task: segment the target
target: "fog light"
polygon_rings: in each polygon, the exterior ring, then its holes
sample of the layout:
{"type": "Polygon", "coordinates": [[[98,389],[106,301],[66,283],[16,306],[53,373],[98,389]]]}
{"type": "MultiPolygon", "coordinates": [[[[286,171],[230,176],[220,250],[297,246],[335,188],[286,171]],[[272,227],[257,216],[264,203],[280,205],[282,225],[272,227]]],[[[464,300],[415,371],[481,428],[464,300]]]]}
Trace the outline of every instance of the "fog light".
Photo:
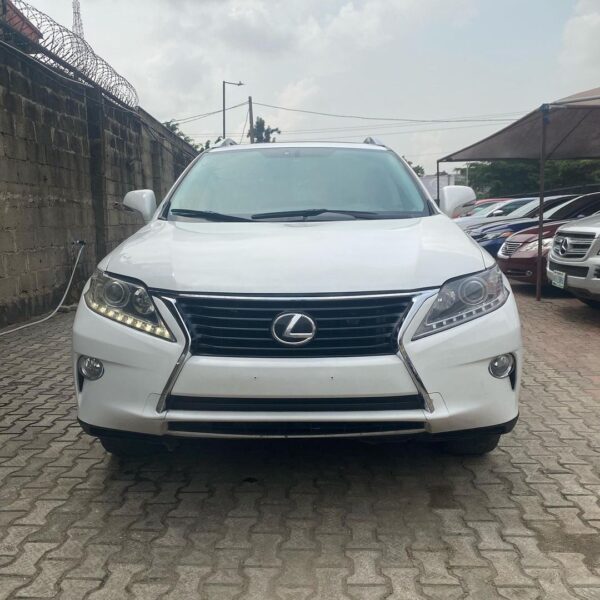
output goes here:
{"type": "Polygon", "coordinates": [[[512,372],[515,365],[515,357],[511,354],[504,354],[496,357],[490,362],[489,371],[492,376],[496,378],[507,378],[512,372]]]}
{"type": "Polygon", "coordinates": [[[104,373],[104,367],[102,362],[98,359],[86,356],[80,356],[78,360],[78,371],[83,377],[89,380],[96,380],[102,377],[104,373]]]}

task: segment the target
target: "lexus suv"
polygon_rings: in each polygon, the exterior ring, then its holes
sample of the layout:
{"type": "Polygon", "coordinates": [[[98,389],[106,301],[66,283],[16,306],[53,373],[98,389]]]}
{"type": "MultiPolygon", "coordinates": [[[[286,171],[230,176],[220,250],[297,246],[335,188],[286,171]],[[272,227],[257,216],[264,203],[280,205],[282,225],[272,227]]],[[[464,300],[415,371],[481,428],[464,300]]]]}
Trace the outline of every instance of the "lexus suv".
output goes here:
{"type": "Polygon", "coordinates": [[[600,213],[596,215],[566,224],[559,228],[554,237],[547,266],[548,279],[556,286],[569,291],[583,302],[594,308],[600,308],[600,213]]]}
{"type": "Polygon", "coordinates": [[[228,141],[194,159],[158,207],[152,190],[128,192],[123,205],[142,214],[147,224],[103,259],[85,287],[74,322],[73,358],[79,419],[83,428],[114,454],[145,452],[154,442],[171,448],[186,438],[422,437],[437,441],[451,453],[480,454],[494,450],[501,434],[510,431],[517,420],[522,351],[519,316],[510,286],[493,259],[445,215],[475,196],[471,189],[455,185],[442,189],[439,209],[405,161],[389,149],[370,140],[363,144],[317,143],[236,145],[228,141]]]}

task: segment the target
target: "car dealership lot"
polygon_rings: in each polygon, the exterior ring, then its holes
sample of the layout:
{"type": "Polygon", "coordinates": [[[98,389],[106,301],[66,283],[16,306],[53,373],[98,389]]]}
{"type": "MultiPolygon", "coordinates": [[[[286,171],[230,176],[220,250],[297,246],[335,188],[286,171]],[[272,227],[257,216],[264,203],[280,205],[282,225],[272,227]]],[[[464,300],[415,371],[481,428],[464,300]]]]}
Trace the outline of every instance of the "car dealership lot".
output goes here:
{"type": "Polygon", "coordinates": [[[499,449],[482,459],[445,456],[417,443],[372,445],[354,442],[203,443],[169,454],[122,462],[110,457],[76,425],[69,352],[72,314],[60,314],[49,322],[0,339],[0,597],[121,598],[433,598],[600,598],[600,313],[556,292],[537,304],[529,288],[516,287],[526,346],[520,420],[514,432],[502,438],[499,449]]]}

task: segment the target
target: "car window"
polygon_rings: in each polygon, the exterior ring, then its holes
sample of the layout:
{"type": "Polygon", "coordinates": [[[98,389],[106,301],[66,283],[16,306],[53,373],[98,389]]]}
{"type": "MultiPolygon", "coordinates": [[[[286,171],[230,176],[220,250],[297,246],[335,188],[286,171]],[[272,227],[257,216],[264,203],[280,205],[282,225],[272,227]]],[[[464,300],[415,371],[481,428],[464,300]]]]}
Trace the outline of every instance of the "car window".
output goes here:
{"type": "MultiPolygon", "coordinates": [[[[548,218],[554,211],[570,202],[573,198],[571,196],[567,197],[549,198],[544,201],[544,218],[548,218]]],[[[539,199],[535,199],[531,204],[523,207],[518,211],[531,207],[525,215],[521,215],[519,216],[532,217],[537,217],[539,213],[539,199]]],[[[516,210],[512,216],[516,216],[516,210]]]]}
{"type": "Polygon", "coordinates": [[[481,205],[474,208],[469,212],[467,216],[472,216],[478,214],[485,216],[489,216],[494,210],[502,205],[501,201],[496,203],[488,204],[481,205]]]}
{"type": "Polygon", "coordinates": [[[536,215],[539,202],[537,199],[529,199],[525,204],[520,207],[516,209],[511,213],[511,217],[519,218],[522,217],[528,217],[536,215]]]}
{"type": "Polygon", "coordinates": [[[430,205],[407,167],[391,152],[387,151],[346,148],[309,147],[303,148],[276,147],[209,152],[194,165],[175,191],[170,201],[170,209],[210,211],[245,217],[258,213],[327,208],[332,210],[369,211],[385,214],[398,214],[398,218],[431,215],[430,205]]]}
{"type": "Polygon", "coordinates": [[[501,204],[496,207],[496,210],[501,211],[501,214],[497,216],[513,214],[515,210],[530,202],[529,200],[515,200],[517,201],[512,201],[501,204]]]}
{"type": "Polygon", "coordinates": [[[550,212],[552,214],[544,215],[546,218],[550,218],[554,220],[560,220],[578,218],[592,215],[600,209],[600,194],[596,195],[591,195],[581,196],[570,201],[566,204],[558,207],[550,212]]]}

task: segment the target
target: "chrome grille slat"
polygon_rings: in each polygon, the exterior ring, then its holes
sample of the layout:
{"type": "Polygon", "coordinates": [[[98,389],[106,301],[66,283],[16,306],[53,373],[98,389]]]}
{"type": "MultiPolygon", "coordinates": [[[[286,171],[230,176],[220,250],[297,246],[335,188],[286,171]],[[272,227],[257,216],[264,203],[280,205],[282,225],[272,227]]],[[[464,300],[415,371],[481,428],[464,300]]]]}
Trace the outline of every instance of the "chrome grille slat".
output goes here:
{"type": "Polygon", "coordinates": [[[300,299],[274,297],[270,298],[214,298],[188,295],[177,297],[176,303],[191,336],[191,353],[195,355],[208,355],[246,357],[303,357],[358,356],[393,354],[397,352],[397,332],[412,302],[412,296],[404,294],[394,296],[383,294],[364,297],[304,297],[300,299]],[[289,347],[279,344],[271,334],[272,321],[283,312],[299,312],[307,314],[315,321],[317,330],[314,339],[304,346],[289,347]]]}
{"type": "Polygon", "coordinates": [[[553,244],[553,252],[558,256],[564,259],[580,259],[585,258],[594,242],[596,237],[594,233],[576,232],[562,232],[555,236],[553,244]]]}
{"type": "Polygon", "coordinates": [[[502,250],[502,254],[507,255],[505,256],[510,256],[520,248],[522,244],[521,242],[513,241],[506,241],[503,245],[502,250]]]}

